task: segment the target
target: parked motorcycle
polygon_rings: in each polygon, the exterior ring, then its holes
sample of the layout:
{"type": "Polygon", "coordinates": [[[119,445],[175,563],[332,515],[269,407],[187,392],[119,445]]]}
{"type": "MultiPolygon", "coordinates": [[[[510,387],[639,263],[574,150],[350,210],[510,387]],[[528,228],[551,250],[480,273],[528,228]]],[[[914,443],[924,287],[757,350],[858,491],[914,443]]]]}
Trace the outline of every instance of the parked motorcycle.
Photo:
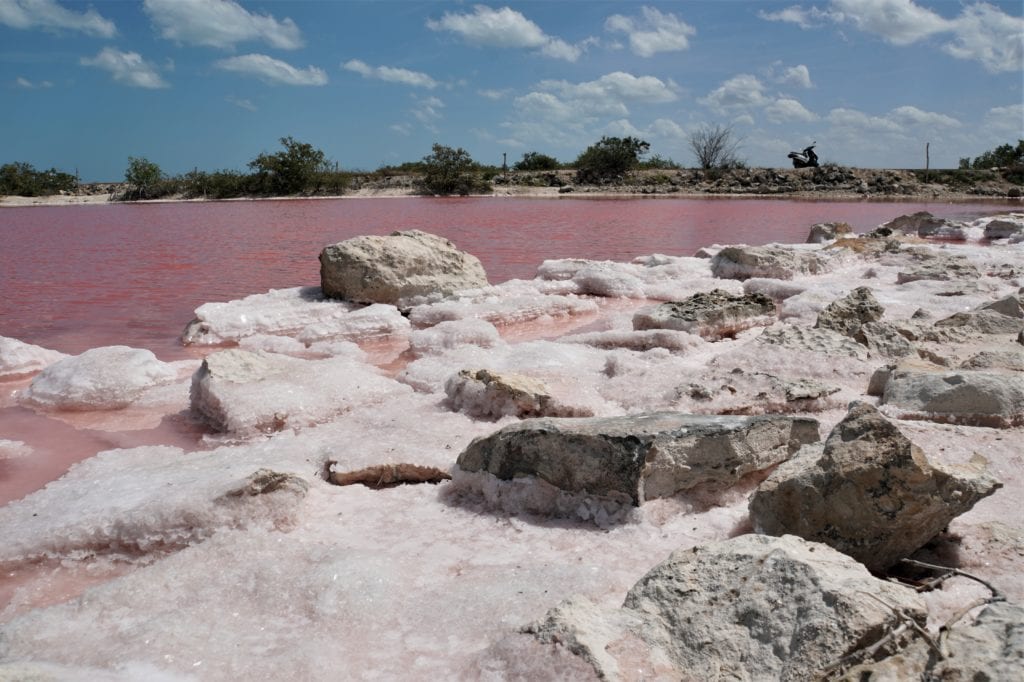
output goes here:
{"type": "Polygon", "coordinates": [[[793,168],[819,167],[818,157],[814,151],[813,152],[816,142],[806,148],[801,152],[797,152],[793,151],[788,154],[788,158],[792,160],[793,168]]]}

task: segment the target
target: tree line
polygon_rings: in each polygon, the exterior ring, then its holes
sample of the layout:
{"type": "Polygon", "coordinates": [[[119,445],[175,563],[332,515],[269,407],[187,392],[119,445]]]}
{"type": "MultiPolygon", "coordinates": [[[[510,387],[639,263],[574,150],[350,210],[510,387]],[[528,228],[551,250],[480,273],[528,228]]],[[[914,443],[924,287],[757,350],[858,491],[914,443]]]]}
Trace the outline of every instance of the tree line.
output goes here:
{"type": "MultiPolygon", "coordinates": [[[[341,195],[358,171],[344,171],[321,150],[288,136],[280,139],[281,150],[272,153],[262,152],[247,164],[248,172],[232,170],[203,171],[196,169],[177,176],[167,176],[157,164],[143,157],[130,157],[125,174],[125,188],[117,200],[155,199],[171,196],[217,199],[258,196],[341,195]]],[[[578,184],[606,184],[620,182],[633,170],[680,170],[682,166],[669,158],[649,154],[651,145],[640,138],[604,136],[567,164],[538,151],[528,151],[511,167],[513,171],[535,172],[573,170],[578,184]]],[[[465,149],[434,144],[430,153],[418,161],[378,168],[373,175],[416,174],[419,193],[430,195],[464,195],[490,192],[493,178],[508,171],[508,167],[478,164],[465,149]]],[[[75,191],[78,178],[54,169],[39,172],[27,163],[10,163],[0,167],[0,194],[35,196],[75,191]]],[[[703,126],[689,135],[689,148],[701,169],[746,168],[746,163],[737,155],[741,141],[730,126],[703,126]]],[[[974,169],[998,167],[1020,168],[1024,163],[1024,139],[1015,146],[1003,145],[972,159],[960,159],[960,168],[974,169]]]]}

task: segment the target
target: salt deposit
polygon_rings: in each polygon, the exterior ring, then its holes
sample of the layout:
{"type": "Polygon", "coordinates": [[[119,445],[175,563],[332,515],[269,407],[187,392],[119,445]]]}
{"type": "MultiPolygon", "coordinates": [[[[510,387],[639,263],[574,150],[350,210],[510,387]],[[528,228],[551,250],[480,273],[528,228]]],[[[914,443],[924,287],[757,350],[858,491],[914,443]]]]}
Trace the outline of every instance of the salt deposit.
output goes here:
{"type": "MultiPolygon", "coordinates": [[[[891,324],[921,363],[943,361],[952,372],[968,361],[997,376],[1019,376],[1017,334],[985,334],[972,327],[934,326],[937,322],[1020,293],[1024,244],[979,242],[992,220],[963,225],[964,240],[953,243],[841,238],[834,243],[776,247],[754,259],[745,249],[707,248],[708,258],[654,255],[623,263],[571,260],[545,261],[534,280],[479,287],[448,298],[427,295],[404,316],[392,305],[363,306],[325,299],[318,288],[284,289],[199,307],[183,338],[195,346],[240,346],[226,352],[258,356],[278,370],[242,381],[214,399],[234,419],[230,441],[201,430],[137,447],[130,415],[187,422],[188,385],[200,359],[165,364],[127,348],[122,360],[64,365],[49,355],[0,398],[0,407],[63,420],[106,420],[102,450],[42,489],[0,508],[0,679],[31,675],[96,680],[461,679],[586,679],[593,671],[563,647],[538,643],[519,630],[575,594],[605,613],[617,611],[634,585],[673,552],[751,532],[747,501],[758,481],[745,478],[726,492],[698,489],[635,506],[599,504],[590,495],[455,470],[453,481],[381,488],[330,483],[369,472],[411,467],[449,471],[472,440],[521,421],[506,409],[455,410],[445,386],[463,370],[516,375],[558,403],[602,417],[624,417],[648,411],[746,415],[783,413],[817,420],[827,435],[857,399],[878,406],[881,396],[867,394],[873,373],[892,361],[878,346],[813,324],[831,303],[866,285],[884,311],[873,324],[891,324]],[[686,331],[632,329],[637,309],[716,290],[764,294],[778,305],[780,320],[712,343],[686,331]],[[278,428],[259,429],[267,415],[278,428]]],[[[904,419],[886,414],[936,465],[965,466],[980,454],[1004,487],[979,502],[915,555],[939,563],[952,563],[996,584],[1012,602],[1024,600],[1024,524],[1017,505],[1024,492],[1023,427],[1010,421],[997,427],[904,419]]],[[[923,597],[933,629],[980,593],[972,582],[957,579],[923,597]]],[[[0,439],[0,469],[34,461],[38,451],[19,434],[0,439]]],[[[618,661],[630,661],[629,641],[613,652],[618,661]]]]}

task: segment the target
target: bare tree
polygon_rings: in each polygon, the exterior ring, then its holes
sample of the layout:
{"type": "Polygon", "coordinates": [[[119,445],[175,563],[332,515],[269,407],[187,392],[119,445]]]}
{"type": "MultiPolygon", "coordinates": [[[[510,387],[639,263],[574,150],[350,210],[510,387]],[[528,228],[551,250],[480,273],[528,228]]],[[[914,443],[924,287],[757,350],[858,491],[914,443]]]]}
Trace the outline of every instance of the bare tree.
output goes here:
{"type": "Polygon", "coordinates": [[[701,168],[705,169],[730,167],[738,164],[739,160],[736,155],[741,140],[737,138],[731,126],[723,126],[716,124],[715,126],[705,125],[690,135],[689,144],[701,168]]]}

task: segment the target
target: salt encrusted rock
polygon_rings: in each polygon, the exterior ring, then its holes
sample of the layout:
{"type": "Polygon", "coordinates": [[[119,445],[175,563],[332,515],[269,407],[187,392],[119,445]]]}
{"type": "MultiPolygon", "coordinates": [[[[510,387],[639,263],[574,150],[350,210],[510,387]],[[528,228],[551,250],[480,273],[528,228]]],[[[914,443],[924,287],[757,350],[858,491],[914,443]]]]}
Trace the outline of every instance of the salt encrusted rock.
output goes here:
{"type": "Polygon", "coordinates": [[[834,331],[826,329],[819,329],[789,324],[766,329],[757,339],[757,343],[781,346],[788,349],[820,353],[836,357],[851,357],[859,359],[867,359],[868,353],[866,348],[849,337],[834,331]]]}
{"type": "Polygon", "coordinates": [[[712,340],[735,336],[740,331],[757,326],[768,326],[776,320],[775,305],[771,298],[760,294],[750,294],[742,296],[733,295],[720,289],[709,292],[700,292],[683,301],[662,303],[655,307],[636,313],[633,318],[634,330],[669,329],[697,334],[707,339],[712,340]]]}
{"type": "Polygon", "coordinates": [[[1019,235],[1024,234],[1024,220],[1015,220],[1001,218],[992,220],[985,225],[984,233],[984,237],[988,239],[1007,239],[1019,235]]]}
{"type": "Polygon", "coordinates": [[[808,288],[805,285],[797,284],[787,281],[775,279],[763,278],[750,278],[743,282],[743,290],[745,294],[761,294],[769,297],[778,302],[802,293],[808,288]]]}
{"type": "Polygon", "coordinates": [[[965,280],[973,282],[980,278],[980,274],[976,266],[964,258],[943,256],[931,258],[921,263],[904,270],[897,272],[897,285],[922,280],[948,281],[957,280],[965,280]]]}
{"type": "Polygon", "coordinates": [[[761,277],[788,280],[799,274],[817,274],[825,270],[825,261],[819,254],[810,251],[796,250],[775,245],[765,246],[728,246],[723,248],[712,258],[711,269],[715,277],[729,279],[747,279],[753,277],[761,277]]]}
{"type": "Polygon", "coordinates": [[[749,502],[751,520],[757,532],[772,535],[794,534],[812,541],[823,542],[861,562],[871,570],[883,570],[914,552],[946,527],[951,520],[972,508],[977,501],[991,494],[1002,485],[985,471],[983,459],[957,471],[941,469],[927,462],[924,453],[870,405],[856,402],[821,447],[807,447],[772,473],[758,488],[749,502]]]}
{"type": "Polygon", "coordinates": [[[923,638],[916,638],[895,654],[878,662],[859,665],[849,670],[840,679],[849,682],[868,680],[945,680],[1010,681],[1024,679],[1024,607],[1006,602],[996,602],[985,607],[972,624],[966,618],[950,628],[945,639],[945,654],[941,659],[923,638]]]}
{"type": "Polygon", "coordinates": [[[425,329],[413,331],[409,338],[409,351],[417,356],[440,354],[449,349],[465,345],[471,345],[486,348],[492,348],[502,343],[499,332],[494,325],[484,320],[470,318],[462,320],[445,321],[425,329]]]}
{"type": "Polygon", "coordinates": [[[322,288],[325,296],[358,302],[398,304],[401,299],[438,293],[447,294],[488,285],[486,274],[479,260],[474,256],[459,250],[448,239],[416,230],[393,233],[389,236],[359,236],[324,248],[320,255],[322,288]]]}
{"type": "Polygon", "coordinates": [[[1024,423],[1024,376],[976,370],[927,370],[898,368],[889,375],[880,404],[893,407],[901,416],[928,419],[933,421],[1004,428],[1024,423]]]}
{"type": "Polygon", "coordinates": [[[488,437],[475,439],[459,456],[457,466],[465,472],[486,472],[501,480],[532,475],[566,492],[629,499],[634,506],[656,497],[665,497],[706,483],[716,488],[731,485],[744,475],[771,467],[792,455],[801,445],[818,441],[817,420],[774,416],[748,417],[691,415],[663,412],[608,418],[532,419],[506,426],[488,437]]]}
{"type": "Polygon", "coordinates": [[[840,237],[852,234],[852,228],[848,223],[842,222],[826,222],[816,224],[812,226],[808,237],[805,243],[817,243],[819,244],[833,241],[840,237]]]}
{"type": "Polygon", "coordinates": [[[66,354],[34,345],[25,343],[17,339],[0,336],[0,380],[21,377],[40,371],[49,365],[62,359],[68,357],[66,354]]]}
{"type": "Polygon", "coordinates": [[[982,351],[970,357],[960,365],[960,369],[1002,369],[1019,372],[1024,372],[1024,351],[1010,350],[993,350],[989,351],[982,351]]]}
{"type": "Polygon", "coordinates": [[[866,323],[879,321],[884,313],[884,309],[874,296],[871,289],[867,287],[858,287],[845,296],[832,302],[818,315],[815,328],[822,329],[829,329],[854,338],[857,331],[866,323]]]}
{"type": "Polygon", "coordinates": [[[1013,318],[1024,318],[1024,307],[1020,296],[1011,295],[981,306],[981,310],[991,310],[1013,318]]]}
{"type": "Polygon", "coordinates": [[[625,348],[641,352],[657,348],[663,348],[673,351],[684,351],[704,343],[698,336],[686,332],[663,329],[641,331],[619,330],[612,330],[600,332],[588,332],[564,336],[557,340],[561,343],[571,343],[588,345],[596,348],[607,349],[625,348]]]}
{"type": "Polygon", "coordinates": [[[906,214],[898,217],[880,226],[893,231],[899,231],[905,234],[917,234],[920,236],[925,236],[922,231],[926,233],[936,230],[947,224],[945,219],[938,218],[926,211],[922,211],[912,214],[906,214]]]}
{"type": "Polygon", "coordinates": [[[63,410],[113,410],[125,408],[140,397],[145,390],[174,381],[178,372],[169,364],[159,361],[151,351],[123,346],[108,346],[88,350],[79,355],[67,357],[49,366],[37,375],[29,386],[19,397],[22,402],[35,407],[63,410]]]}
{"type": "Polygon", "coordinates": [[[896,358],[904,357],[914,353],[914,348],[910,343],[900,332],[896,325],[884,322],[869,322],[860,327],[854,334],[854,339],[869,349],[873,356],[896,358]]]}
{"type": "Polygon", "coordinates": [[[841,389],[823,384],[819,382],[805,379],[801,379],[796,381],[781,382],[787,402],[808,401],[819,400],[837,392],[841,389]]]}
{"type": "Polygon", "coordinates": [[[1011,335],[1024,330],[1024,319],[1003,314],[993,309],[982,309],[972,311],[960,312],[934,323],[934,327],[965,327],[973,329],[985,334],[996,334],[1011,335]]]}
{"type": "Polygon", "coordinates": [[[16,441],[0,438],[0,461],[18,459],[29,456],[33,453],[33,449],[21,441],[16,441]]]}
{"type": "Polygon", "coordinates": [[[903,612],[922,625],[927,614],[922,598],[909,588],[874,578],[862,565],[826,546],[791,536],[776,538],[746,534],[727,541],[676,551],[631,588],[621,609],[602,608],[579,596],[564,602],[549,611],[543,619],[523,629],[545,643],[558,642],[591,664],[601,679],[772,680],[790,681],[816,679],[833,662],[883,637],[894,622],[891,609],[903,612]]]}
{"type": "Polygon", "coordinates": [[[593,415],[591,410],[562,404],[552,396],[547,386],[541,380],[518,374],[493,372],[485,369],[460,371],[446,382],[445,389],[451,408],[474,417],[498,419],[505,416],[526,417],[588,417],[593,415]]]}
{"type": "Polygon", "coordinates": [[[238,349],[229,349],[209,355],[193,376],[190,395],[192,412],[217,430],[241,436],[249,436],[314,425],[349,410],[356,405],[377,403],[412,392],[409,387],[381,375],[364,363],[343,356],[316,360],[305,360],[261,351],[255,352],[238,349]]]}

